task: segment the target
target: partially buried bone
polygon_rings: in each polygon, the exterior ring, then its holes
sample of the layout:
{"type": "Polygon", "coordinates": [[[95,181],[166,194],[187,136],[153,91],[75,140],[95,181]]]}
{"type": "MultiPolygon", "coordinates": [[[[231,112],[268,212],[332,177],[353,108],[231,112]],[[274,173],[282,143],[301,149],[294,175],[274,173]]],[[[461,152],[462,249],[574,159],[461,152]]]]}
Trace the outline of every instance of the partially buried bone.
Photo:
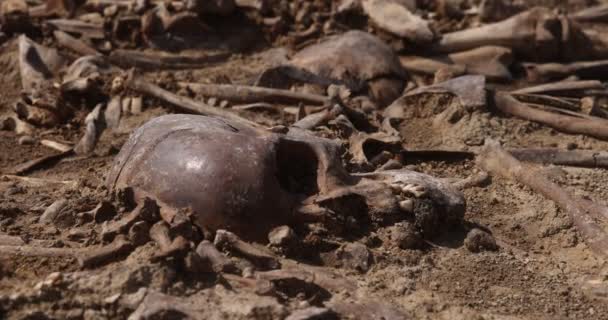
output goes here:
{"type": "MultiPolygon", "coordinates": [[[[390,187],[397,179],[400,183],[421,185],[428,191],[425,199],[414,199],[414,213],[431,214],[437,222],[445,217],[461,217],[464,211],[464,199],[458,191],[430,176],[405,170],[389,171],[372,175],[351,175],[343,168],[341,157],[343,150],[337,142],[314,136],[308,131],[291,127],[286,134],[264,131],[235,122],[195,115],[167,115],[152,120],[134,132],[119,154],[107,179],[108,186],[113,189],[131,186],[138,196],[151,195],[164,204],[176,208],[191,208],[193,221],[201,228],[212,231],[224,228],[245,239],[265,239],[269,229],[298,219],[293,215],[307,202],[329,207],[338,214],[348,214],[348,205],[366,204],[357,209],[372,216],[372,220],[381,223],[386,220],[407,219],[398,204],[408,197],[393,192],[390,187]]],[[[219,239],[232,239],[223,236],[219,239]]]]}
{"type": "Polygon", "coordinates": [[[357,31],[350,31],[344,34],[327,38],[323,42],[306,47],[294,55],[291,64],[317,75],[331,80],[335,83],[346,85],[352,92],[357,92],[368,87],[372,97],[382,106],[387,105],[400,95],[405,85],[406,73],[400,64],[398,58],[394,53],[391,48],[378,38],[368,33],[357,31]]]}

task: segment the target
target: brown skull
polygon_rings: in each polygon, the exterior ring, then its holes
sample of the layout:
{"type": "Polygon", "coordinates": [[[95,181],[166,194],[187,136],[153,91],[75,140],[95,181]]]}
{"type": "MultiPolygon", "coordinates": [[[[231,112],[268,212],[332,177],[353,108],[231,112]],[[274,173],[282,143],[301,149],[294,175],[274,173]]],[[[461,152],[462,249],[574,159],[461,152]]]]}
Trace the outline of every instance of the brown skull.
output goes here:
{"type": "Polygon", "coordinates": [[[210,117],[190,115],[167,115],[152,120],[135,131],[120,152],[108,177],[107,183],[111,189],[132,187],[139,196],[152,196],[165,205],[174,208],[190,208],[199,227],[210,230],[230,229],[244,237],[259,238],[265,235],[271,227],[295,220],[304,207],[316,206],[340,214],[352,214],[346,208],[356,198],[372,221],[381,224],[388,221],[403,220],[409,216],[415,218],[421,229],[432,229],[425,225],[432,221],[441,222],[462,218],[465,206],[463,195],[447,183],[427,175],[406,170],[390,171],[361,175],[349,175],[342,166],[341,155],[343,150],[338,143],[311,135],[308,131],[291,128],[287,134],[273,133],[210,117]],[[412,198],[412,210],[405,213],[401,205],[408,197],[412,198]],[[435,218],[430,220],[426,217],[430,212],[435,218]]]}

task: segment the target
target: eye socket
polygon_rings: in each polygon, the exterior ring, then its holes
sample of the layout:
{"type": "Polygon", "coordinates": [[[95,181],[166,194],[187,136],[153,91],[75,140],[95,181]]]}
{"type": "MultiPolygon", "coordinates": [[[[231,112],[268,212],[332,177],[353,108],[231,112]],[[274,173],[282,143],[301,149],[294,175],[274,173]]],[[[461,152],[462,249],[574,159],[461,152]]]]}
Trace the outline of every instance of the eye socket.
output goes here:
{"type": "Polygon", "coordinates": [[[281,140],[278,145],[276,155],[277,169],[278,167],[277,177],[282,188],[291,193],[301,194],[307,196],[313,195],[319,192],[317,181],[317,177],[318,159],[314,151],[307,144],[299,142],[286,140],[281,140]]]}

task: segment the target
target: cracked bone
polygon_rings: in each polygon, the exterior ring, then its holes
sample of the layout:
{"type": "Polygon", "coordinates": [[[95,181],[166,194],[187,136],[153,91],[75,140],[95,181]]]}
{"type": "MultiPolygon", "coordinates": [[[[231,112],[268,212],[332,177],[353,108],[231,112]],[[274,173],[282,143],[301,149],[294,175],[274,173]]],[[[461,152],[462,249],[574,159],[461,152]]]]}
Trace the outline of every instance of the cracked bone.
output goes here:
{"type": "Polygon", "coordinates": [[[390,185],[395,183],[422,185],[427,191],[427,196],[416,203],[414,210],[428,210],[438,221],[451,221],[462,218],[465,206],[464,198],[458,190],[430,176],[406,170],[382,171],[367,175],[348,174],[342,163],[343,147],[335,141],[314,136],[310,131],[292,127],[285,133],[263,131],[238,122],[194,115],[169,115],[155,118],[134,132],[117,157],[106,181],[110,190],[132,187],[137,197],[150,196],[168,207],[191,210],[193,222],[201,229],[212,231],[225,229],[243,239],[267,241],[267,234],[272,228],[298,220],[298,210],[305,204],[316,204],[320,214],[336,209],[338,214],[347,214],[338,203],[358,198],[366,205],[359,208],[377,222],[403,215],[398,202],[405,199],[392,191],[390,185]]]}

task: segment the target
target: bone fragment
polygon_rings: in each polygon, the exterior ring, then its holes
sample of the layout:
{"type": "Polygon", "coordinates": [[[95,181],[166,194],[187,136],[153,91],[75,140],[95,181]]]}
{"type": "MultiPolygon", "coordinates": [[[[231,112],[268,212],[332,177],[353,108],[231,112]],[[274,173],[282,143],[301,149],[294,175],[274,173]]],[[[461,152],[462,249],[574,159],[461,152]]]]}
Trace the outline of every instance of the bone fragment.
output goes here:
{"type": "Polygon", "coordinates": [[[125,236],[121,235],[116,237],[112,243],[104,246],[93,248],[86,248],[89,250],[81,250],[77,258],[81,267],[86,268],[94,267],[111,261],[131,252],[133,245],[127,240],[125,236]]]}
{"type": "Polygon", "coordinates": [[[31,160],[21,164],[14,167],[10,172],[15,175],[19,175],[27,173],[40,167],[45,166],[51,163],[54,163],[68,156],[70,156],[74,153],[72,149],[68,150],[68,151],[57,154],[47,156],[43,156],[39,158],[31,160]]]}
{"type": "Polygon", "coordinates": [[[130,74],[127,80],[126,85],[133,90],[148,95],[166,102],[175,106],[183,110],[203,115],[214,116],[231,120],[258,128],[261,126],[253,122],[243,118],[236,114],[227,110],[216,108],[189,98],[176,95],[157,86],[139,79],[135,78],[134,74],[130,74]]]}
{"type": "Polygon", "coordinates": [[[232,251],[244,256],[245,258],[250,259],[266,268],[275,269],[280,267],[280,264],[277,258],[270,252],[261,248],[248,243],[242,240],[234,233],[224,230],[217,230],[215,239],[213,244],[217,247],[232,251]]]}
{"type": "Polygon", "coordinates": [[[71,148],[73,147],[58,142],[46,139],[42,139],[41,141],[40,139],[40,144],[45,146],[56,150],[62,152],[67,152],[73,149],[71,148]]]}
{"type": "Polygon", "coordinates": [[[529,187],[547,198],[553,201],[567,213],[571,218],[576,228],[580,233],[591,250],[604,258],[608,257],[608,236],[600,226],[591,217],[587,212],[595,211],[597,216],[601,216],[600,210],[606,210],[607,208],[595,204],[591,205],[586,201],[570,194],[568,192],[551,181],[544,175],[542,171],[533,169],[520,162],[507,153],[496,141],[488,141],[477,160],[481,167],[489,172],[518,182],[529,187]]]}
{"type": "Polygon", "coordinates": [[[572,19],[579,22],[604,22],[608,21],[608,4],[601,4],[599,5],[590,7],[579,11],[569,16],[572,19]]]}
{"type": "Polygon", "coordinates": [[[99,54],[99,52],[87,44],[83,41],[68,34],[64,32],[59,30],[54,30],[53,34],[58,44],[75,52],[81,55],[95,55],[99,54]]]}
{"type": "Polygon", "coordinates": [[[196,254],[202,259],[210,264],[212,271],[217,273],[232,272],[236,272],[236,267],[232,261],[219,251],[217,249],[211,242],[207,240],[203,240],[196,248],[196,254]]]}
{"type": "Polygon", "coordinates": [[[98,141],[100,136],[105,129],[106,125],[104,117],[102,111],[103,104],[99,104],[86,116],[85,121],[86,126],[85,128],[85,132],[81,139],[74,148],[74,152],[79,155],[91,153],[94,149],[98,141]]]}
{"type": "Polygon", "coordinates": [[[39,222],[42,223],[51,223],[61,212],[65,207],[67,204],[67,200],[65,199],[59,199],[54,202],[48,207],[45,210],[41,216],[40,215],[39,222]]]}
{"type": "Polygon", "coordinates": [[[2,180],[8,180],[17,181],[21,184],[23,184],[29,187],[41,187],[55,185],[62,185],[74,187],[77,185],[77,181],[63,180],[55,180],[38,178],[18,176],[14,175],[2,175],[0,178],[2,180]]]}
{"type": "Polygon", "coordinates": [[[227,53],[221,53],[213,55],[205,54],[173,54],[158,52],[144,52],[133,50],[118,49],[111,52],[108,58],[110,62],[124,68],[131,68],[135,67],[145,69],[184,69],[205,67],[211,64],[218,63],[227,60],[231,55],[227,53]]]}
{"type": "Polygon", "coordinates": [[[206,97],[214,97],[218,99],[226,100],[237,103],[249,103],[260,102],[275,103],[296,104],[301,103],[315,105],[322,105],[329,102],[329,98],[324,96],[314,94],[293,92],[288,90],[276,89],[242,85],[220,84],[205,84],[197,83],[179,82],[178,85],[182,88],[188,88],[194,92],[206,97]]]}
{"type": "Polygon", "coordinates": [[[116,221],[110,221],[103,224],[102,229],[102,240],[109,241],[121,233],[125,233],[130,229],[132,225],[139,221],[146,221],[150,223],[154,223],[159,220],[159,208],[155,201],[149,198],[144,198],[133,211],[116,221]]]}
{"type": "Polygon", "coordinates": [[[597,80],[587,80],[583,81],[563,81],[550,83],[519,89],[511,92],[513,93],[522,94],[539,94],[552,95],[569,96],[580,97],[586,95],[586,92],[592,90],[604,90],[605,88],[601,82],[597,80]]]}
{"type": "Polygon", "coordinates": [[[47,20],[46,22],[51,25],[60,30],[66,32],[79,34],[83,37],[91,39],[104,39],[105,37],[104,29],[102,24],[90,23],[77,20],[61,19],[56,19],[52,20],[47,20]]]}
{"type": "Polygon", "coordinates": [[[151,227],[149,232],[150,238],[158,244],[160,251],[154,255],[153,260],[156,260],[172,256],[183,256],[189,248],[189,244],[187,240],[181,236],[177,236],[172,240],[169,233],[170,232],[169,227],[164,221],[159,221],[151,227]]]}
{"type": "Polygon", "coordinates": [[[583,79],[607,79],[608,65],[608,60],[598,60],[596,61],[579,61],[566,64],[556,63],[541,63],[537,64],[533,63],[526,63],[524,66],[528,80],[534,82],[565,78],[574,75],[583,79]]]}
{"type": "Polygon", "coordinates": [[[586,119],[563,115],[545,111],[529,107],[518,101],[510,95],[503,93],[496,93],[494,98],[496,108],[504,113],[524,119],[541,123],[549,126],[559,131],[574,134],[585,134],[599,139],[608,140],[608,120],[599,119],[586,119]]]}

